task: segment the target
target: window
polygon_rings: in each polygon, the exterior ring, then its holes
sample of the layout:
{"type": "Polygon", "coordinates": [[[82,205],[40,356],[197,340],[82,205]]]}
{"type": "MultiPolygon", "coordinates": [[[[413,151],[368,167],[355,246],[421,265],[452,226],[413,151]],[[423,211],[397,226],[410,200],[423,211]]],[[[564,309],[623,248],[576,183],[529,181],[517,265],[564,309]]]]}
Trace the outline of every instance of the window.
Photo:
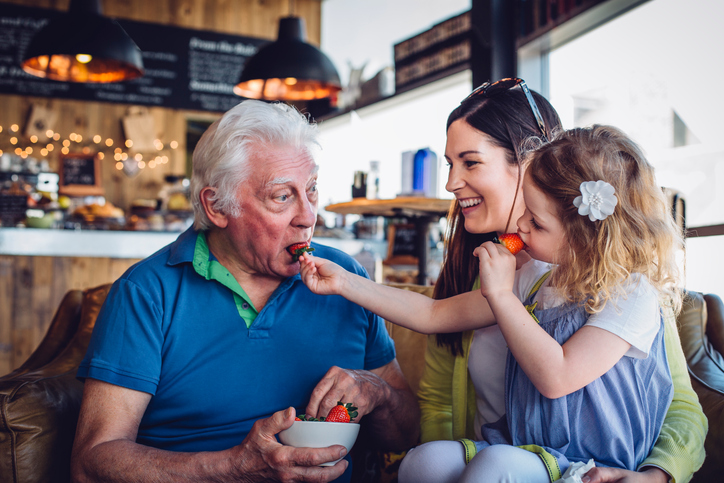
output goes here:
{"type": "Polygon", "coordinates": [[[687,227],[708,227],[700,233],[719,232],[720,236],[692,237],[687,239],[686,260],[686,284],[688,289],[724,294],[724,280],[714,267],[724,267],[724,146],[720,141],[724,123],[724,95],[718,92],[718,80],[724,78],[724,63],[716,48],[724,43],[724,31],[720,24],[724,8],[720,0],[650,0],[610,21],[550,51],[547,57],[549,99],[559,112],[565,127],[585,126],[594,123],[609,124],[619,127],[640,144],[657,170],[657,179],[661,185],[678,191],[686,202],[687,227]]]}

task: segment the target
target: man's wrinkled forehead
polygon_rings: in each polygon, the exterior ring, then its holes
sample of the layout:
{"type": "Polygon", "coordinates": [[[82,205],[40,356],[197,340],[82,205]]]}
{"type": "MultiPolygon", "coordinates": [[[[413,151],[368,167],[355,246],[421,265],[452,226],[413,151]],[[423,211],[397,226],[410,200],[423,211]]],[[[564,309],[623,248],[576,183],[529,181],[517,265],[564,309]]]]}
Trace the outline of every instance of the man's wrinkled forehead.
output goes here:
{"type": "MultiPolygon", "coordinates": [[[[267,184],[267,187],[272,187],[275,185],[282,185],[291,183],[295,180],[291,177],[287,176],[282,176],[271,179],[267,184]]],[[[319,170],[319,166],[315,163],[310,172],[308,178],[308,180],[316,176],[319,170]]]]}

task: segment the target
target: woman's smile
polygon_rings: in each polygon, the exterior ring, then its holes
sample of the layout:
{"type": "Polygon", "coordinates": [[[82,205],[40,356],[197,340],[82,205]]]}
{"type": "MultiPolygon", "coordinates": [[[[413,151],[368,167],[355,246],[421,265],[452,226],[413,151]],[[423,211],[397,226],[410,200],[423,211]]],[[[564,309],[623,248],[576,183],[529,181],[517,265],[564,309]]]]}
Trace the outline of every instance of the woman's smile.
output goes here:
{"type": "Polygon", "coordinates": [[[460,205],[463,209],[464,212],[466,208],[470,208],[479,204],[483,202],[483,197],[478,197],[480,198],[470,198],[458,199],[458,201],[460,205]]]}

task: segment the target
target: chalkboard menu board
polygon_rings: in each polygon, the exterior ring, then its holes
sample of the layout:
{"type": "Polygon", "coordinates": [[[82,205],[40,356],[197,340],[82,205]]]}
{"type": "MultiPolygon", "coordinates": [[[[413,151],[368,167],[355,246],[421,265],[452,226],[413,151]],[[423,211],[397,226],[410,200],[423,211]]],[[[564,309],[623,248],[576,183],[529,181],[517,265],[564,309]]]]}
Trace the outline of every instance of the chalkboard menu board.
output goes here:
{"type": "Polygon", "coordinates": [[[52,81],[35,77],[24,72],[20,66],[23,55],[34,34],[54,18],[67,13],[59,10],[19,6],[14,4],[0,3],[0,93],[155,106],[193,110],[224,112],[243,100],[232,91],[246,62],[268,40],[120,19],[116,19],[142,51],[145,73],[141,78],[126,82],[107,84],[83,84],[52,81]]]}
{"type": "Polygon", "coordinates": [[[417,254],[417,247],[416,240],[418,235],[415,225],[411,224],[395,224],[388,227],[388,250],[387,257],[384,261],[385,264],[392,265],[414,265],[418,263],[417,254]]]}
{"type": "Polygon", "coordinates": [[[100,172],[100,164],[96,155],[76,154],[61,155],[59,173],[60,177],[59,182],[59,193],[72,196],[90,196],[103,194],[103,189],[101,185],[100,172]]]}

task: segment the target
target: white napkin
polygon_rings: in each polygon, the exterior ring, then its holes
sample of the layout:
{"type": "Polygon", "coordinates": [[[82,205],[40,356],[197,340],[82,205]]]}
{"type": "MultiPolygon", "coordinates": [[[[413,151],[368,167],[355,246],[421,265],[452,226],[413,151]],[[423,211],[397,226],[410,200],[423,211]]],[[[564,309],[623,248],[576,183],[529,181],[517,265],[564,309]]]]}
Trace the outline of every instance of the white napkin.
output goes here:
{"type": "Polygon", "coordinates": [[[572,463],[562,476],[561,479],[555,481],[554,483],[582,483],[582,477],[591,469],[596,466],[592,458],[587,463],[577,462],[572,463]]]}

